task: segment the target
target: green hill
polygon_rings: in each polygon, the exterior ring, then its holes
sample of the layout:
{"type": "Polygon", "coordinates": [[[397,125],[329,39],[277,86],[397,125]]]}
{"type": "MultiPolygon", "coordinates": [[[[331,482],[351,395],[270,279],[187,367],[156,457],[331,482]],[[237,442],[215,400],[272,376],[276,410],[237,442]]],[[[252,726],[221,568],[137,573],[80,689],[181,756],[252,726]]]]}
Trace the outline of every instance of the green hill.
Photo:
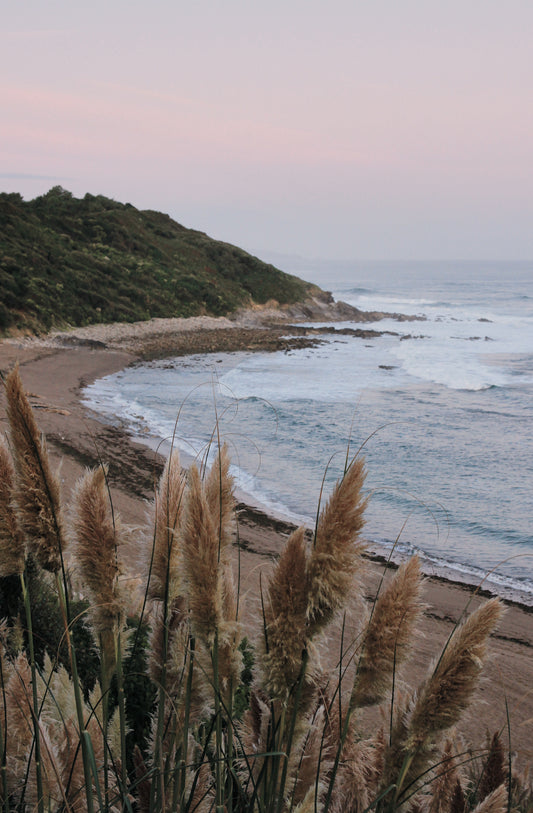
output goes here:
{"type": "Polygon", "coordinates": [[[200,314],[225,315],[243,306],[275,300],[281,304],[292,304],[305,299],[318,288],[262,262],[235,246],[209,238],[206,234],[183,227],[164,214],[150,210],[142,211],[99,195],[77,199],[61,187],[55,187],[46,194],[27,202],[18,194],[0,194],[0,334],[17,330],[41,332],[57,327],[78,326],[102,322],[146,320],[153,317],[191,316],[200,314]]]}

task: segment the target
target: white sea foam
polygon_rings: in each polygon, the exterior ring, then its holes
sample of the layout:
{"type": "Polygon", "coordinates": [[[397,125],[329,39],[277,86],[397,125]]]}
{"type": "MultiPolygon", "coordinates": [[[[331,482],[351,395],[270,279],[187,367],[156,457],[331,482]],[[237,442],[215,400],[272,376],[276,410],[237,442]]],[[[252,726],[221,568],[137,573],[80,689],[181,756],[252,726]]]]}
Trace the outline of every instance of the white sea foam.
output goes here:
{"type": "Polygon", "coordinates": [[[379,345],[373,342],[364,343],[359,339],[344,336],[330,341],[319,347],[287,354],[255,354],[243,359],[219,378],[220,383],[238,398],[262,398],[268,401],[296,401],[301,400],[356,403],[365,388],[391,388],[401,385],[400,370],[394,371],[398,364],[391,353],[392,344],[386,336],[379,345]]]}
{"type": "Polygon", "coordinates": [[[455,347],[450,351],[450,343],[445,346],[429,341],[417,343],[403,343],[393,350],[394,354],[401,364],[404,371],[410,375],[424,381],[437,383],[452,389],[459,389],[476,391],[486,389],[495,386],[505,386],[510,378],[498,369],[485,364],[479,354],[463,346],[455,347]]]}
{"type": "MultiPolygon", "coordinates": [[[[496,386],[505,386],[511,383],[509,374],[492,363],[491,357],[500,354],[516,355],[526,353],[533,354],[533,334],[531,318],[479,305],[464,305],[401,297],[357,295],[344,297],[352,304],[363,309],[393,311],[426,316],[424,321],[408,323],[411,335],[423,337],[399,342],[391,351],[406,374],[423,381],[432,382],[454,389],[481,390],[496,386]]],[[[399,330],[406,335],[405,323],[398,324],[390,319],[366,325],[377,330],[399,330]]]]}

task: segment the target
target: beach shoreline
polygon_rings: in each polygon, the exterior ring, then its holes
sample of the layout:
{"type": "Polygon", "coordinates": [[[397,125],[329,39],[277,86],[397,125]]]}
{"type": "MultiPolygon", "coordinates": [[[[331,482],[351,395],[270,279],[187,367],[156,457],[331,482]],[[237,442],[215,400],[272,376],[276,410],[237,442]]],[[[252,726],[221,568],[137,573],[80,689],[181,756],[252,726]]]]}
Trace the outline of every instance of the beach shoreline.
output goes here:
{"type": "MultiPolygon", "coordinates": [[[[233,349],[278,349],[295,338],[313,343],[321,338],[315,335],[290,335],[286,327],[267,327],[264,323],[239,325],[229,320],[200,317],[193,320],[180,320],[162,333],[161,325],[146,323],[143,329],[120,326],[110,333],[109,326],[99,326],[36,339],[5,339],[0,342],[0,368],[4,373],[17,362],[40,427],[47,439],[52,462],[61,465],[61,479],[66,494],[88,465],[96,465],[101,458],[108,463],[114,506],[129,526],[144,526],[147,506],[162,465],[162,459],[147,446],[131,438],[121,427],[104,423],[101,417],[91,412],[81,399],[83,388],[96,379],[120,370],[144,358],[233,349]]],[[[513,735],[513,746],[527,762],[533,759],[533,748],[526,721],[533,719],[533,698],[530,692],[533,657],[533,617],[531,608],[507,602],[507,613],[491,644],[491,654],[478,698],[466,717],[462,728],[474,743],[482,744],[486,730],[507,729],[506,702],[509,709],[513,735]]],[[[425,599],[426,607],[422,624],[422,633],[412,660],[408,681],[419,682],[468,604],[470,610],[485,598],[467,585],[432,576],[426,579],[425,599]]],[[[253,597],[259,593],[259,573],[263,580],[293,525],[240,502],[238,508],[240,567],[245,591],[253,597]]],[[[382,556],[370,556],[365,594],[371,598],[386,568],[382,556]]],[[[2,392],[1,401],[0,430],[6,429],[2,392]]]]}

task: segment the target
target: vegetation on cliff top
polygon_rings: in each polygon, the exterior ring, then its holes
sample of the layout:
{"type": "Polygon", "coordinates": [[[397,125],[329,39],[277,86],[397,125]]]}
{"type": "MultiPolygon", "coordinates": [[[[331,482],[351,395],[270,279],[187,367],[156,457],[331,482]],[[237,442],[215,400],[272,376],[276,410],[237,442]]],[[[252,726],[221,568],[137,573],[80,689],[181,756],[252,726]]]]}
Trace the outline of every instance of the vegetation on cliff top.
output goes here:
{"type": "Polygon", "coordinates": [[[209,238],[206,234],[181,226],[167,215],[154,211],[140,211],[130,204],[123,204],[99,195],[78,199],[61,187],[54,187],[45,195],[25,202],[19,194],[0,193],[0,334],[18,329],[39,333],[53,328],[119,321],[129,322],[157,317],[186,317],[203,314],[225,315],[243,306],[275,300],[282,305],[303,301],[315,287],[264,263],[235,246],[209,238]]]}

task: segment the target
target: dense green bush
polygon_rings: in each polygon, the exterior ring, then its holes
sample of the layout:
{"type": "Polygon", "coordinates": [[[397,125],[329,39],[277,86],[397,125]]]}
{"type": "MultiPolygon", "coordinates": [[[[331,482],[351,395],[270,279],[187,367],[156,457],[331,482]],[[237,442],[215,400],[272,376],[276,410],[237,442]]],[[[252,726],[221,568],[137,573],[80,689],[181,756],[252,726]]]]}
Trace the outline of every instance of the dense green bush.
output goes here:
{"type": "Polygon", "coordinates": [[[192,316],[204,313],[221,316],[253,302],[262,303],[272,299],[282,304],[302,301],[313,290],[312,286],[265,263],[234,246],[213,240],[203,233],[185,228],[164,214],[153,211],[141,211],[101,196],[86,195],[80,200],[60,187],[55,187],[46,194],[26,203],[18,194],[0,194],[0,332],[12,327],[47,330],[51,327],[77,326],[100,322],[145,320],[154,317],[192,316]]]}

